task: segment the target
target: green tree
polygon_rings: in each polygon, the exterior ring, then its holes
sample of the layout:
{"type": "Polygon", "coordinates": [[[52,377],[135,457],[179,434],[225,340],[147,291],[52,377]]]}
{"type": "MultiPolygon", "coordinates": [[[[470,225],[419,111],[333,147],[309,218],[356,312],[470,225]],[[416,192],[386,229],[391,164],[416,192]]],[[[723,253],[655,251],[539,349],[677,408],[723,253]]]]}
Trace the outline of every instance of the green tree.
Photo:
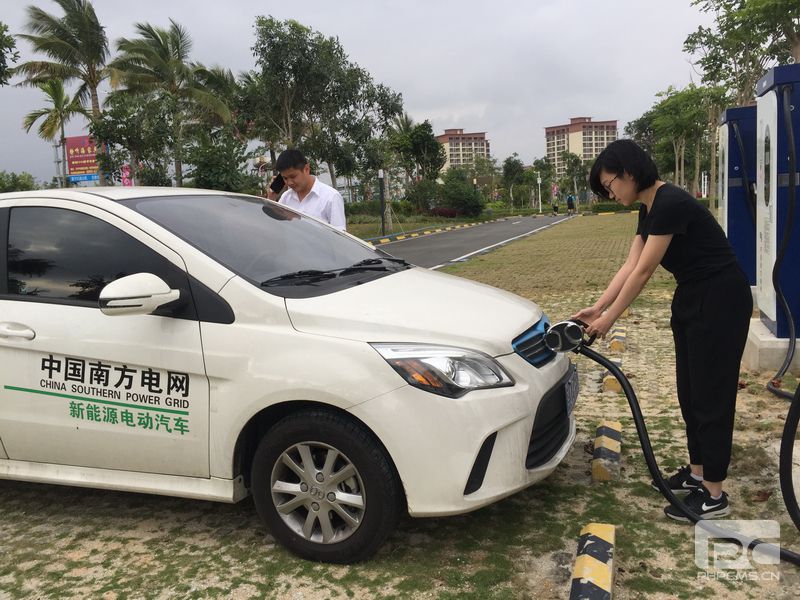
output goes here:
{"type": "Polygon", "coordinates": [[[469,178],[469,172],[464,168],[452,167],[445,173],[440,194],[443,204],[447,207],[454,209],[459,213],[468,216],[479,216],[485,204],[484,200],[469,178]]]}
{"type": "Polygon", "coordinates": [[[407,186],[412,181],[416,167],[416,161],[411,150],[411,133],[416,126],[409,114],[404,112],[402,115],[396,115],[389,127],[387,133],[391,150],[396,154],[399,163],[405,172],[407,186]]]}
{"type": "MultiPolygon", "coordinates": [[[[721,86],[734,91],[735,101],[738,105],[750,104],[754,99],[756,84],[767,68],[777,62],[786,62],[793,52],[800,52],[798,41],[800,37],[800,6],[795,0],[694,0],[692,4],[700,7],[701,11],[713,14],[716,20],[713,27],[700,27],[685,39],[684,48],[702,68],[702,82],[712,86],[721,86]]],[[[795,55],[796,61],[800,55],[795,55]]]]}
{"type": "Polygon", "coordinates": [[[433,133],[432,127],[429,121],[425,120],[424,122],[415,126],[410,135],[410,147],[418,168],[418,173],[425,179],[435,180],[438,176],[447,159],[445,152],[442,146],[436,139],[433,133]]]}
{"type": "Polygon", "coordinates": [[[120,169],[125,162],[129,164],[134,185],[164,185],[164,178],[169,186],[169,179],[167,175],[168,148],[171,144],[170,125],[170,110],[168,102],[156,95],[147,95],[134,96],[123,94],[112,94],[106,104],[102,117],[91,125],[91,131],[94,138],[107,144],[110,149],[109,154],[100,156],[106,171],[112,179],[121,180],[120,169]]]}
{"type": "Polygon", "coordinates": [[[738,12],[738,16],[741,22],[749,24],[758,30],[766,33],[772,38],[766,47],[773,49],[773,55],[775,59],[785,63],[786,56],[791,56],[795,64],[800,63],[800,4],[794,0],[745,0],[744,5],[738,12]]]}
{"type": "Polygon", "coordinates": [[[545,204],[550,195],[550,191],[553,183],[555,183],[555,169],[553,164],[545,157],[534,159],[531,169],[535,178],[532,184],[535,182],[538,196],[540,193],[539,201],[543,204],[545,204]],[[539,184],[539,179],[541,179],[541,184],[539,184]]]}
{"type": "MultiPolygon", "coordinates": [[[[25,27],[29,33],[18,35],[33,45],[34,51],[45,55],[49,60],[28,61],[15,68],[14,73],[24,74],[27,84],[36,85],[57,79],[67,83],[77,79],[81,84],[75,96],[81,103],[89,98],[93,120],[99,119],[101,112],[98,90],[100,83],[107,77],[106,62],[109,54],[108,43],[104,27],[99,23],[92,3],[87,0],[54,0],[64,12],[64,17],[58,17],[32,5],[27,8],[28,20],[25,27]]],[[[107,183],[103,170],[99,172],[101,184],[107,183]]]]}
{"type": "Polygon", "coordinates": [[[505,159],[502,167],[503,179],[504,185],[508,188],[511,206],[514,207],[514,197],[513,193],[514,185],[523,183],[524,165],[518,157],[518,153],[514,153],[505,159]]]}
{"type": "Polygon", "coordinates": [[[261,84],[267,92],[260,107],[262,118],[277,135],[279,143],[288,147],[301,147],[308,154],[327,164],[331,179],[335,186],[337,173],[351,174],[356,163],[368,163],[371,159],[364,155],[371,139],[378,138],[387,130],[391,120],[402,111],[401,97],[384,85],[374,83],[368,72],[350,61],[337,38],[327,37],[293,20],[281,21],[271,17],[258,17],[256,23],[256,42],[252,48],[258,65],[261,84]]]}
{"type": "Polygon", "coordinates": [[[33,176],[25,171],[18,174],[13,172],[0,171],[0,193],[20,191],[29,191],[39,189],[33,176]]]}
{"type": "MultiPolygon", "coordinates": [[[[685,187],[687,181],[686,177],[687,147],[691,149],[691,156],[700,152],[700,146],[706,133],[707,121],[704,93],[702,89],[691,84],[682,90],[676,90],[671,87],[667,90],[658,94],[661,99],[653,108],[653,125],[655,133],[661,139],[670,141],[673,150],[674,180],[677,185],[685,187]]],[[[696,189],[699,168],[695,168],[692,190],[696,189]]]]}
{"type": "Polygon", "coordinates": [[[241,193],[258,193],[258,178],[246,173],[246,169],[248,156],[246,143],[235,136],[231,128],[222,128],[215,131],[208,132],[202,135],[198,141],[188,152],[189,161],[194,167],[187,175],[193,178],[193,187],[241,193]]]}
{"type": "Polygon", "coordinates": [[[406,199],[414,205],[416,212],[423,213],[427,213],[440,199],[440,184],[433,180],[429,179],[420,179],[412,183],[407,190],[406,199]]]}
{"type": "Polygon", "coordinates": [[[565,172],[559,183],[560,189],[567,194],[572,193],[579,194],[587,190],[588,186],[588,180],[589,166],[576,154],[566,151],[561,155],[565,165],[565,172]]]}
{"type": "Polygon", "coordinates": [[[468,165],[470,173],[473,177],[497,177],[500,173],[496,159],[489,157],[477,155],[474,158],[473,162],[468,165]]]}
{"type": "Polygon", "coordinates": [[[145,23],[136,24],[137,38],[130,39],[122,38],[116,44],[121,54],[109,64],[112,85],[122,93],[134,95],[145,95],[158,94],[171,108],[170,120],[171,124],[172,150],[176,184],[181,187],[183,178],[184,130],[187,119],[199,111],[214,114],[223,122],[230,121],[230,110],[224,102],[203,85],[197,74],[203,67],[189,61],[192,44],[188,31],[171,19],[168,30],[145,23]]]}
{"type": "Polygon", "coordinates": [[[27,114],[23,120],[23,127],[28,133],[36,122],[40,121],[37,133],[41,138],[51,142],[58,138],[62,153],[62,186],[67,188],[66,164],[67,166],[65,135],[65,126],[74,116],[83,116],[89,119],[90,115],[81,105],[77,98],[71,98],[64,90],[63,82],[59,80],[53,80],[38,85],[44,94],[50,106],[35,110],[27,114]]]}
{"type": "Polygon", "coordinates": [[[0,22],[0,86],[7,85],[10,72],[10,65],[18,60],[19,54],[16,48],[16,43],[14,37],[8,34],[9,28],[2,22],[0,22]]]}

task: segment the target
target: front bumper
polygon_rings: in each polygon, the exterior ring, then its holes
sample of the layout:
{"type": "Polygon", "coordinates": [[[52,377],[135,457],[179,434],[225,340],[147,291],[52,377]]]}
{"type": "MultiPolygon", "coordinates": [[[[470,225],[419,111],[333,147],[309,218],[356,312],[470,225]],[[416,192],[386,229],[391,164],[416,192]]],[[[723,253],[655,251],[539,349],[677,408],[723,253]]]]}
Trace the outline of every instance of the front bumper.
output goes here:
{"type": "Polygon", "coordinates": [[[435,516],[469,512],[508,496],[548,476],[564,458],[575,438],[574,416],[565,411],[558,415],[559,398],[563,401],[563,389],[574,366],[562,355],[537,370],[516,353],[496,358],[517,382],[513,387],[473,391],[458,399],[450,399],[405,386],[353,408],[350,412],[369,426],[386,447],[396,466],[405,490],[409,513],[413,516],[435,516]]]}

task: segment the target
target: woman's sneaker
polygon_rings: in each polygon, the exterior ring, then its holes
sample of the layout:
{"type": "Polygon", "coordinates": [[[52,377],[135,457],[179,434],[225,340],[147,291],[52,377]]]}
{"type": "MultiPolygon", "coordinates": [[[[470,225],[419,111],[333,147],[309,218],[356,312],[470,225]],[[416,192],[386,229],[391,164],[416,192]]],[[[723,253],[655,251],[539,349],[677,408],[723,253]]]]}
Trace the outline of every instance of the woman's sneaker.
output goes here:
{"type": "MultiPolygon", "coordinates": [[[[690,465],[683,466],[674,474],[665,480],[668,486],[673,493],[687,493],[701,488],[701,481],[692,478],[690,465]]],[[[651,487],[657,491],[660,491],[656,481],[651,481],[651,487]]]]}
{"type": "MultiPolygon", "coordinates": [[[[698,489],[691,491],[688,496],[684,499],[683,504],[687,509],[704,519],[714,519],[724,517],[730,513],[730,508],[727,495],[724,491],[720,498],[716,500],[712,499],[710,492],[702,485],[698,489]]],[[[671,505],[664,509],[665,515],[678,521],[689,522],[690,520],[685,516],[675,507],[671,505]]]]}

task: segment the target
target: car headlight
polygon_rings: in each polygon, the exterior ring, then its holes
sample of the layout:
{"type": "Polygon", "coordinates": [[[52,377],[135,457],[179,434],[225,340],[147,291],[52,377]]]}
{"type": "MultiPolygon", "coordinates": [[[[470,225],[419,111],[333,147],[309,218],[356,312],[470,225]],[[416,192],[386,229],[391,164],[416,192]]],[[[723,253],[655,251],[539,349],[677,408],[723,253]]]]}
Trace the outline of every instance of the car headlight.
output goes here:
{"type": "Polygon", "coordinates": [[[370,345],[411,385],[432,393],[457,399],[472,390],[512,386],[515,382],[494,359],[487,355],[476,351],[454,347],[420,344],[396,343],[374,343],[370,345]]]}

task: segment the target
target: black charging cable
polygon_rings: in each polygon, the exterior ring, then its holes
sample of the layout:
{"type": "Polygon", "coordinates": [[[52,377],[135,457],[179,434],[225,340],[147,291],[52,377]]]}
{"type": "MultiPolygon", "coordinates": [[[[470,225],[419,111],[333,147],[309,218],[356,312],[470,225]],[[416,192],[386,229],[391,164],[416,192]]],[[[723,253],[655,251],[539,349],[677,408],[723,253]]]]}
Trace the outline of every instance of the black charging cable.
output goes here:
{"type": "Polygon", "coordinates": [[[757,205],[755,185],[750,179],[749,172],[746,160],[743,138],[740,130],[738,121],[732,121],[731,125],[737,144],[740,155],[740,163],[742,171],[742,179],[746,194],[746,201],[748,209],[754,228],[756,227],[756,209],[757,205]]]}
{"type": "MultiPolygon", "coordinates": [[[[581,321],[561,321],[553,325],[545,335],[545,344],[552,350],[559,352],[573,351],[585,356],[602,366],[618,380],[627,399],[647,467],[653,480],[666,500],[689,520],[701,527],[714,537],[732,541],[750,549],[758,547],[759,553],[800,566],[800,554],[791,551],[743,534],[725,529],[687,509],[685,505],[671,490],[663,477],[656,461],[642,412],[635,392],[628,379],[618,366],[601,354],[589,348],[596,337],[587,338],[577,337],[577,330],[582,331],[585,326],[581,321]]],[[[792,454],[797,423],[800,418],[800,387],[795,394],[790,413],[794,418],[793,425],[788,417],[781,447],[781,480],[782,492],[784,484],[792,486],[792,454]],[[789,446],[788,456],[784,455],[784,446],[789,446]],[[787,428],[790,429],[791,439],[787,441],[787,428]],[[784,479],[785,469],[788,469],[788,476],[784,479]]],[[[793,508],[786,504],[794,523],[800,528],[800,513],[795,499],[793,508]]],[[[793,487],[790,495],[794,497],[793,487]]]]}

